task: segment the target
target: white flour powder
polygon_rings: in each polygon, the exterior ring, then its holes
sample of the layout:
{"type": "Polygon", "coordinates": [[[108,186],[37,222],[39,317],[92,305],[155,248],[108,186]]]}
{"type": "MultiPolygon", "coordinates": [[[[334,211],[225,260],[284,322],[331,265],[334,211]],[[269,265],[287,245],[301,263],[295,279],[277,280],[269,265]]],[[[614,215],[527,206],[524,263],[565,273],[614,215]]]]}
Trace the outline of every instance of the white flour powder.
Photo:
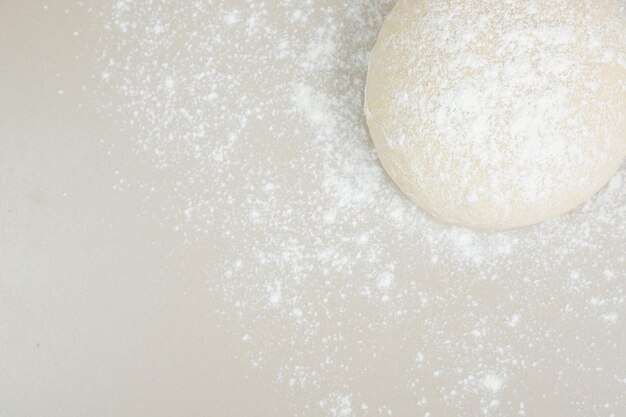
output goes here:
{"type": "Polygon", "coordinates": [[[569,417],[620,416],[626,410],[624,346],[626,255],[626,171],[622,170],[601,194],[571,214],[529,229],[502,233],[481,233],[435,223],[399,192],[380,167],[365,127],[362,102],[369,53],[391,0],[278,0],[272,1],[196,0],[176,3],[154,0],[119,0],[98,16],[106,26],[99,77],[106,108],[135,139],[134,151],[158,173],[151,179],[124,178],[124,184],[148,195],[156,188],[171,196],[157,208],[163,226],[178,229],[192,246],[209,240],[222,261],[207,278],[209,290],[224,301],[214,307],[246,347],[251,364],[275,375],[277,386],[307,404],[299,415],[330,416],[402,415],[394,395],[412,398],[411,413],[418,416],[524,416],[541,404],[557,404],[569,417]],[[390,369],[388,377],[377,373],[379,369],[390,369]]]}

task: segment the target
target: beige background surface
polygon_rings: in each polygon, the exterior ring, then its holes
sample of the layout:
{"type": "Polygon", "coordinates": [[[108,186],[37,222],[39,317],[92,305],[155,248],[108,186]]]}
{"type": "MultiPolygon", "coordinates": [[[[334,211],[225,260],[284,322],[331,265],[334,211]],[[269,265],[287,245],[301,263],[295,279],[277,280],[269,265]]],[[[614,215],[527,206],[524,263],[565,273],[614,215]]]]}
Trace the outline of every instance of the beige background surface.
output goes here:
{"type": "Polygon", "coordinates": [[[192,256],[181,246],[181,237],[166,231],[139,213],[152,210],[136,192],[113,190],[115,168],[133,165],[133,158],[111,160],[98,142],[114,133],[96,115],[96,98],[79,92],[84,84],[89,85],[94,63],[98,26],[73,2],[55,2],[50,13],[43,13],[44,2],[4,2],[0,3],[0,48],[2,59],[0,82],[1,169],[0,195],[0,416],[63,416],[270,415],[289,408],[260,372],[251,372],[251,365],[241,360],[242,346],[228,331],[217,327],[217,319],[209,313],[210,301],[203,274],[190,275],[184,260],[192,256]],[[82,39],[76,40],[73,31],[81,30],[82,39]],[[59,97],[58,89],[65,88],[63,97],[59,97]]]}
{"type": "Polygon", "coordinates": [[[20,2],[0,0],[0,416],[350,416],[354,415],[443,416],[626,416],[626,382],[624,282],[626,275],[626,186],[616,180],[596,201],[561,220],[536,229],[492,236],[439,226],[412,209],[377,166],[358,110],[368,51],[391,1],[244,2],[20,2]],[[215,68],[216,90],[189,76],[200,55],[215,68]],[[156,43],[150,31],[138,36],[135,27],[172,17],[164,31],[175,34],[156,43]],[[261,29],[269,22],[290,41],[282,59],[279,46],[266,46],[276,33],[261,29]],[[199,120],[208,120],[208,142],[185,135],[199,120]],[[243,127],[227,115],[247,109],[255,116],[243,127]],[[169,69],[182,89],[167,93],[169,69]],[[162,109],[192,108],[189,118],[162,109]],[[217,105],[209,97],[215,90],[224,99],[217,105]],[[149,85],[157,74],[165,87],[149,85]],[[249,29],[230,29],[233,19],[249,29]],[[218,167],[198,161],[222,160],[218,167]],[[236,124],[239,141],[230,137],[236,124]],[[208,105],[197,104],[201,92],[208,105]]]}

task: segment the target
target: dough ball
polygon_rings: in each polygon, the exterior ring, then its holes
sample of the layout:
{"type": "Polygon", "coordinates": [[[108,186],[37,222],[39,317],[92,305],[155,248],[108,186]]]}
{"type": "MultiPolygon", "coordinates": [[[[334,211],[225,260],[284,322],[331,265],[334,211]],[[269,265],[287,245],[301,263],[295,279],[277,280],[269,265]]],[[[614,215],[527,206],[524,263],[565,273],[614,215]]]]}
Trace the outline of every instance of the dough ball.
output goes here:
{"type": "Polygon", "coordinates": [[[626,154],[626,22],[614,0],[400,0],[385,21],[372,53],[366,88],[365,109],[370,133],[383,166],[398,186],[422,208],[440,220],[482,229],[504,229],[534,224],[569,211],[588,199],[604,186],[616,172],[626,154]]]}

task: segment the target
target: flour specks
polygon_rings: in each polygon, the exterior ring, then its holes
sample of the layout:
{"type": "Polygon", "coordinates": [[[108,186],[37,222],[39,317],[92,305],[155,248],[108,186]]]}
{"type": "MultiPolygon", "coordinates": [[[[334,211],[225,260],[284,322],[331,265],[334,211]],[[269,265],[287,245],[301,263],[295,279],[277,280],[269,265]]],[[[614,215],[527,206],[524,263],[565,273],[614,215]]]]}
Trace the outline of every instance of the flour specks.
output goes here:
{"type": "MultiPolygon", "coordinates": [[[[625,395],[609,388],[625,375],[624,345],[617,332],[626,312],[624,282],[626,275],[626,189],[623,170],[603,192],[573,213],[529,229],[489,234],[442,225],[432,220],[401,194],[381,168],[364,124],[363,98],[369,53],[392,0],[299,1],[201,0],[175,3],[157,0],[118,0],[98,13],[107,31],[100,45],[100,67],[92,76],[100,85],[103,109],[133,141],[132,151],[155,174],[138,178],[123,168],[115,175],[117,186],[135,190],[157,207],[153,219],[184,237],[189,253],[204,250],[212,262],[206,273],[207,289],[215,303],[210,306],[241,342],[250,365],[274,376],[276,386],[294,399],[301,416],[335,417],[397,415],[439,416],[468,414],[491,416],[534,415],[534,404],[553,400],[571,417],[619,415],[626,405],[625,395]]],[[[462,109],[470,109],[481,96],[462,90],[462,109]]],[[[550,62],[556,74],[567,69],[568,62],[550,62]]],[[[509,71],[524,72],[525,62],[512,62],[509,71]]],[[[464,36],[469,42],[477,33],[468,27],[464,36]]],[[[107,152],[119,152],[119,144],[112,142],[107,152]]],[[[565,31],[554,42],[566,42],[565,31]]]]}

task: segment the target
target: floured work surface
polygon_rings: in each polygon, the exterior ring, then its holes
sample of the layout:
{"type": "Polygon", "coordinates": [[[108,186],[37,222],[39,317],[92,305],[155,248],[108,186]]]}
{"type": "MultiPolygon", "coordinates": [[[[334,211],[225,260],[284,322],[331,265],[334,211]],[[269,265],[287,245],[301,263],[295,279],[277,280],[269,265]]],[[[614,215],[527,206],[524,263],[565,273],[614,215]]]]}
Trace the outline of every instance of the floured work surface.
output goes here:
{"type": "MultiPolygon", "coordinates": [[[[199,1],[180,3],[123,0],[85,12],[101,27],[92,80],[101,117],[121,133],[100,144],[118,170],[111,186],[120,192],[131,192],[148,202],[145,217],[181,238],[184,263],[193,265],[191,279],[206,283],[206,305],[243,351],[250,375],[265,374],[273,387],[302,416],[532,416],[543,415],[577,417],[622,415],[626,410],[625,304],[626,252],[626,175],[624,168],[598,196],[570,214],[535,227],[503,233],[481,233],[437,223],[423,213],[396,188],[380,166],[367,133],[362,107],[369,51],[392,1],[199,1]],[[124,166],[142,165],[142,176],[124,166]]],[[[275,415],[293,415],[293,411],[278,409],[275,415]]]]}

